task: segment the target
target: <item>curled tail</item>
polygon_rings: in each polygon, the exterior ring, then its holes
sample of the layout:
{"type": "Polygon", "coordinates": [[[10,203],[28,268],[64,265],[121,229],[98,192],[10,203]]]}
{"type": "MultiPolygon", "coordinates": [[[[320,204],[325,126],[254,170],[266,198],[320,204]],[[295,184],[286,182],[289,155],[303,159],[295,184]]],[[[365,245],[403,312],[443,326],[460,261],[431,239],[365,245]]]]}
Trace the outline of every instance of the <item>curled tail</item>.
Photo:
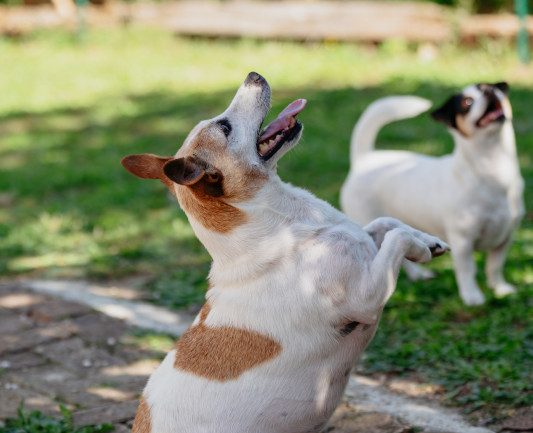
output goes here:
{"type": "Polygon", "coordinates": [[[354,127],[351,138],[350,158],[352,167],[354,166],[356,158],[373,150],[376,138],[380,129],[387,124],[399,120],[414,117],[428,110],[432,104],[430,101],[416,96],[391,96],[376,100],[365,110],[354,127]]]}

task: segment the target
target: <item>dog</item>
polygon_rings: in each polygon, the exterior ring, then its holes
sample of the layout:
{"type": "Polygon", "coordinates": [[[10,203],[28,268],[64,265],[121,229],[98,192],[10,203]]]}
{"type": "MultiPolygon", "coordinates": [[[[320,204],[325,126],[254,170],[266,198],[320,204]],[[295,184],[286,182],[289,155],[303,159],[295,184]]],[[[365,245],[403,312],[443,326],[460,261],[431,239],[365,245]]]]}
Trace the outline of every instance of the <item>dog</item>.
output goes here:
{"type": "MultiPolygon", "coordinates": [[[[504,279],[503,267],[512,236],[524,213],[523,194],[524,183],[519,170],[507,83],[502,82],[494,84],[480,84],[468,86],[461,92],[450,97],[442,106],[431,113],[434,119],[445,124],[453,137],[456,150],[450,155],[432,157],[404,151],[374,151],[374,143],[379,129],[389,122],[415,116],[427,110],[432,105],[429,101],[413,96],[392,96],[375,101],[365,111],[353,130],[351,144],[351,169],[341,190],[341,206],[344,212],[362,225],[380,216],[395,217],[416,228],[433,234],[449,242],[460,296],[466,305],[484,304],[484,296],[476,281],[476,267],[473,255],[475,250],[487,251],[486,271],[487,281],[499,298],[515,292],[515,288],[504,279]]],[[[432,273],[416,263],[405,262],[405,269],[411,280],[430,278],[432,273]]]]}
{"type": "Polygon", "coordinates": [[[374,335],[383,307],[393,292],[403,258],[424,263],[448,250],[447,245],[439,239],[411,228],[392,218],[380,218],[362,229],[338,210],[304,190],[282,182],[276,172],[277,161],[299,142],[303,127],[297,116],[305,106],[306,100],[296,100],[262,131],[261,126],[269,110],[271,93],[268,83],[261,75],[251,72],[240,87],[228,108],[219,116],[199,123],[190,133],[175,156],[163,157],[150,154],[132,155],[123,158],[122,165],[139,178],[160,179],[177,199],[197,236],[212,257],[206,301],[192,325],[181,337],[147,382],[133,425],[133,433],[309,433],[321,431],[339,402],[353,365],[374,335]]]}

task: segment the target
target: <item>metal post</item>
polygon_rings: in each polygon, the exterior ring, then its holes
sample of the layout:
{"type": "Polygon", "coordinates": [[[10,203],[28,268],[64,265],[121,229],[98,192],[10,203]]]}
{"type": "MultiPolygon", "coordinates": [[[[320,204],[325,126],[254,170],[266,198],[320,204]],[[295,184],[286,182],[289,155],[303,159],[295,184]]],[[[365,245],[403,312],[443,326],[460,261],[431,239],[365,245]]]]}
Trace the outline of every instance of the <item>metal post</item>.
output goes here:
{"type": "Polygon", "coordinates": [[[77,29],[76,33],[79,40],[82,40],[84,37],[86,29],[85,10],[89,0],[75,0],[77,8],[77,29]]]}
{"type": "Polygon", "coordinates": [[[517,37],[518,55],[521,62],[525,64],[529,63],[530,59],[529,42],[529,37],[527,28],[528,8],[528,0],[515,0],[515,9],[519,19],[520,23],[520,28],[517,37]]]}

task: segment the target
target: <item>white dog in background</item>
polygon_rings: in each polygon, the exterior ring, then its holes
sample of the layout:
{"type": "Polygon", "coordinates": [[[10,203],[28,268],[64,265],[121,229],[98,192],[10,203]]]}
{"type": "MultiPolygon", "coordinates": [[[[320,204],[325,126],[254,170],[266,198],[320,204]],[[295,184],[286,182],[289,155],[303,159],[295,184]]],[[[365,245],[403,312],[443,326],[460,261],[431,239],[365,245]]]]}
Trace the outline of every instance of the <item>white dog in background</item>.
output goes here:
{"type": "MultiPolygon", "coordinates": [[[[476,282],[476,268],[473,254],[475,250],[487,251],[486,271],[487,281],[499,297],[515,292],[515,288],[504,280],[503,267],[512,236],[524,213],[523,198],[523,183],[517,158],[511,108],[507,95],[509,85],[503,83],[471,85],[447,100],[443,106],[431,113],[434,119],[446,124],[454,139],[455,149],[451,155],[432,157],[405,151],[374,151],[374,143],[379,129],[389,122],[415,116],[427,110],[432,104],[427,100],[412,96],[397,96],[380,99],[369,106],[354,128],[351,143],[351,170],[341,190],[341,206],[345,213],[359,223],[364,224],[380,216],[393,216],[419,229],[439,236],[450,245],[460,295],[466,305],[476,305],[484,303],[484,297],[476,282]]],[[[429,278],[432,273],[418,264],[404,262],[405,270],[411,279],[429,278]]]]}
{"type": "Polygon", "coordinates": [[[277,175],[277,161],[299,141],[303,127],[296,117],[305,106],[305,100],[294,101],[262,131],[261,126],[270,106],[270,87],[258,73],[250,73],[225,112],[196,126],[175,156],[131,155],[123,160],[124,167],[138,177],[161,180],[177,198],[198,237],[213,258],[206,303],[195,321],[149,379],[133,427],[133,433],[317,433],[324,427],[340,400],[353,365],[374,335],[383,307],[395,289],[398,272],[405,257],[423,263],[447,250],[447,245],[438,239],[415,230],[391,218],[380,218],[362,229],[339,211],[306,191],[283,182],[277,175]]]}

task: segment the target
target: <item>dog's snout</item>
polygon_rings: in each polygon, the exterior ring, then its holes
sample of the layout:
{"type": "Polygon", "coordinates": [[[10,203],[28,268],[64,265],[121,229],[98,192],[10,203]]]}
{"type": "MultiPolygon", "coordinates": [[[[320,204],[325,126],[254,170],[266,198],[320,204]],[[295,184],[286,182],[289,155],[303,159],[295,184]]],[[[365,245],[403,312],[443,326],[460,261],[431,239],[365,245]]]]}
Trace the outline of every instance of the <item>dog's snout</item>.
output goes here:
{"type": "Polygon", "coordinates": [[[265,84],[266,82],[265,78],[256,72],[250,72],[247,77],[244,83],[246,85],[252,85],[261,86],[265,84]]]}
{"type": "Polygon", "coordinates": [[[478,88],[485,96],[489,96],[493,94],[494,92],[494,87],[488,84],[480,84],[479,83],[478,88]]]}

